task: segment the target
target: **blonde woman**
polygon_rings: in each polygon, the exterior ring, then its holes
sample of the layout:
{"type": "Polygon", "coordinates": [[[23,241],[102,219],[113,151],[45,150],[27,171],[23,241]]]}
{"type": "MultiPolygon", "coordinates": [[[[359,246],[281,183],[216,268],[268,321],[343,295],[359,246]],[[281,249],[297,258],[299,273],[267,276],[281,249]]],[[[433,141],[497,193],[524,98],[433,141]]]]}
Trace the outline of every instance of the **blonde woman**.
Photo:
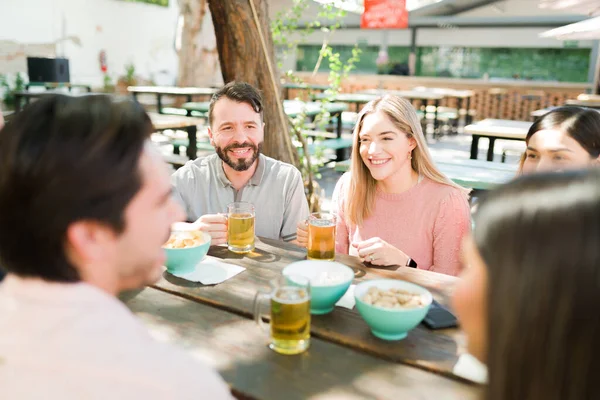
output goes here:
{"type": "MultiPolygon", "coordinates": [[[[357,256],[372,266],[403,266],[416,267],[456,276],[461,270],[459,255],[461,241],[470,228],[470,215],[468,201],[468,191],[455,184],[437,169],[430,156],[417,114],[409,102],[397,96],[386,95],[365,105],[358,117],[355,129],[350,171],[344,174],[337,183],[333,197],[338,215],[336,234],[336,252],[357,256]]],[[[301,223],[298,227],[298,243],[305,245],[307,240],[306,226],[301,223]]]]}

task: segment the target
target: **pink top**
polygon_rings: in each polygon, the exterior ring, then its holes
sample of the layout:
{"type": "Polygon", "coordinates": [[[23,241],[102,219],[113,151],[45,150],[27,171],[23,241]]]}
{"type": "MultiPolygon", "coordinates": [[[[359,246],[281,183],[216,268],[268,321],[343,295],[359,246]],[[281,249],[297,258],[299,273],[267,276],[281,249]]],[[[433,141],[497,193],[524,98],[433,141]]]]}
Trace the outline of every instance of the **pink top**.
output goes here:
{"type": "Polygon", "coordinates": [[[336,252],[357,255],[356,249],[349,244],[378,237],[399,249],[416,261],[418,268],[451,275],[458,275],[462,268],[459,256],[462,239],[470,229],[470,211],[467,199],[457,188],[435,182],[427,178],[423,178],[411,189],[399,194],[388,194],[377,190],[374,212],[360,227],[347,225],[344,219],[344,204],[346,200],[346,183],[350,178],[350,174],[346,173],[341,177],[336,186],[333,197],[339,215],[336,232],[336,252]]]}
{"type": "Polygon", "coordinates": [[[9,274],[0,286],[0,399],[153,399],[157,400],[178,399],[233,399],[228,387],[218,374],[171,344],[156,342],[128,308],[117,299],[95,287],[85,283],[51,283],[36,279],[23,279],[9,274]]]}

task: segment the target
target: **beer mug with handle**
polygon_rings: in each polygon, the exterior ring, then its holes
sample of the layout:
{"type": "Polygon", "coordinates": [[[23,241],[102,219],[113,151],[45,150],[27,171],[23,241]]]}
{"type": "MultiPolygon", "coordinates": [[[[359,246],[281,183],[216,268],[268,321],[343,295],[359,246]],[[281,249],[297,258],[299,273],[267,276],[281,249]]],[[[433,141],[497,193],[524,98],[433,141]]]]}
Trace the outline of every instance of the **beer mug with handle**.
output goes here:
{"type": "Polygon", "coordinates": [[[279,277],[271,282],[271,287],[268,292],[258,291],[254,300],[254,312],[255,320],[259,326],[265,330],[270,339],[269,347],[276,352],[289,355],[302,353],[310,346],[310,281],[305,277],[293,275],[279,277]],[[263,300],[268,300],[269,308],[270,323],[268,329],[262,321],[262,306],[267,302],[263,300]]]}

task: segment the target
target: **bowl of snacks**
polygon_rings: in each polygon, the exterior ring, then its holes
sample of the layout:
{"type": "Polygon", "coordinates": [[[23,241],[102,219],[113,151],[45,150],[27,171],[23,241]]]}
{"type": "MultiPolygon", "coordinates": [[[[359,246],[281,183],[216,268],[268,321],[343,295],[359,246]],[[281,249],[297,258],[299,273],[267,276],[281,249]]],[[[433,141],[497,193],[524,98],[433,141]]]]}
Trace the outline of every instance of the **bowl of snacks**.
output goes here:
{"type": "Polygon", "coordinates": [[[311,314],[321,315],[331,312],[336,304],[346,292],[354,278],[354,271],[346,265],[337,262],[313,260],[303,260],[291,264],[285,267],[282,272],[284,276],[302,276],[309,279],[311,288],[311,295],[310,306],[311,314]]]}
{"type": "Polygon", "coordinates": [[[405,338],[410,330],[417,326],[425,318],[433,299],[431,293],[423,287],[405,281],[389,279],[364,281],[355,287],[355,297],[357,309],[376,337],[386,340],[400,340],[405,338]]]}
{"type": "Polygon", "coordinates": [[[211,238],[209,234],[198,230],[188,230],[184,231],[173,231],[168,241],[162,246],[165,250],[167,258],[165,265],[170,273],[185,273],[193,271],[198,263],[206,256],[211,243],[211,238]]]}

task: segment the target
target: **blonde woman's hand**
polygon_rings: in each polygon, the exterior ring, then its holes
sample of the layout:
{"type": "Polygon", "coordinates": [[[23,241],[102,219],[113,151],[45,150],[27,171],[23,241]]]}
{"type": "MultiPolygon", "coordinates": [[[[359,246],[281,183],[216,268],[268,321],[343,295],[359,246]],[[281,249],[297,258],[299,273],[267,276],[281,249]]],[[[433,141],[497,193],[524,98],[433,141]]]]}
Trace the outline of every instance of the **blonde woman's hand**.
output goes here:
{"type": "Polygon", "coordinates": [[[376,266],[389,266],[393,265],[406,266],[409,258],[405,253],[378,237],[374,237],[360,242],[351,243],[357,250],[359,258],[362,262],[366,262],[376,266]]]}
{"type": "Polygon", "coordinates": [[[308,227],[306,219],[301,221],[297,223],[297,237],[295,241],[296,244],[302,247],[307,247],[308,239],[308,227]]]}

